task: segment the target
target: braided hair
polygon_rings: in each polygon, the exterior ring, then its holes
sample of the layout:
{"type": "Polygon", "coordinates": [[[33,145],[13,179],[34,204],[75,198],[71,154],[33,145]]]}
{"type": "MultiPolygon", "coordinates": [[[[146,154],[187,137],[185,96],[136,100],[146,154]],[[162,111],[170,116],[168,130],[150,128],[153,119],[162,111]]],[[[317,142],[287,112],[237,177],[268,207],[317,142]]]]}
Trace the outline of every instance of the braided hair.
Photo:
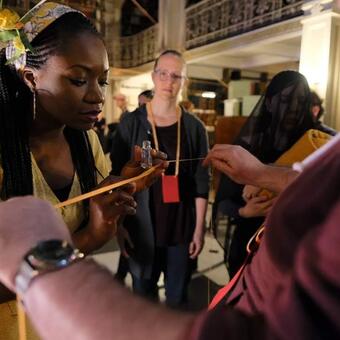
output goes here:
{"type": "MultiPolygon", "coordinates": [[[[5,50],[0,51],[0,160],[3,171],[3,178],[0,197],[4,200],[14,196],[28,195],[33,194],[33,183],[29,139],[29,132],[33,117],[33,95],[27,86],[12,67],[6,64],[5,50]]],[[[33,39],[31,44],[35,52],[27,52],[26,66],[36,69],[40,69],[52,55],[62,54],[67,42],[81,33],[86,32],[101,38],[98,32],[89,20],[81,14],[76,12],[71,12],[60,17],[48,26],[33,39]]],[[[95,163],[90,143],[86,131],[77,130],[66,126],[63,132],[70,147],[72,159],[79,179],[82,193],[87,192],[96,186],[97,180],[95,163]]]]}

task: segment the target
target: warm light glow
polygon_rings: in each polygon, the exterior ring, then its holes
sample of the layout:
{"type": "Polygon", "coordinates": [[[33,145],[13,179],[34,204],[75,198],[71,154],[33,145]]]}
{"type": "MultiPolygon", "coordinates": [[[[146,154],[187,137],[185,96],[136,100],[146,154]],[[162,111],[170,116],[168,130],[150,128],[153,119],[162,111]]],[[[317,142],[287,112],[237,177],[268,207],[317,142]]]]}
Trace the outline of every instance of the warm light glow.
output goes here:
{"type": "Polygon", "coordinates": [[[327,20],[323,20],[320,16],[320,20],[313,19],[304,21],[301,45],[300,64],[299,71],[306,77],[310,87],[315,91],[316,91],[321,98],[325,98],[326,94],[330,64],[331,34],[331,26],[327,20]]]}
{"type": "Polygon", "coordinates": [[[208,98],[213,99],[216,97],[216,93],[214,92],[206,91],[208,92],[204,92],[200,95],[204,98],[208,98]]]}

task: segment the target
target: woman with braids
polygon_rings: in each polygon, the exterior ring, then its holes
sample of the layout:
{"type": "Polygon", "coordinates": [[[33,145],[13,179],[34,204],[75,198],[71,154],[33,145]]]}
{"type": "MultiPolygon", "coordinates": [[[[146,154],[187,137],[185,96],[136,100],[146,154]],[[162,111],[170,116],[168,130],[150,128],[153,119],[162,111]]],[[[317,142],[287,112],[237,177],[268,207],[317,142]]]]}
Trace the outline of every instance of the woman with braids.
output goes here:
{"type": "MultiPolygon", "coordinates": [[[[93,189],[108,175],[107,165],[97,138],[92,129],[103,106],[109,68],[106,49],[97,31],[83,14],[68,7],[52,3],[46,3],[33,10],[34,14],[24,28],[27,38],[31,40],[32,52],[28,51],[19,57],[15,57],[17,50],[11,41],[6,48],[1,50],[0,63],[0,104],[1,190],[1,199],[5,200],[13,196],[34,195],[45,199],[55,204],[93,189]]],[[[126,193],[122,192],[109,195],[101,195],[87,202],[72,205],[61,209],[61,214],[71,230],[75,244],[83,251],[89,252],[101,246],[112,232],[112,224],[119,213],[134,213],[134,203],[128,188],[126,193]],[[125,202],[119,207],[112,203],[118,201],[125,202]]],[[[107,184],[113,179],[107,179],[103,184],[107,184]]]]}
{"type": "MultiPolygon", "coordinates": [[[[92,129],[103,107],[109,69],[107,52],[102,39],[96,29],[83,14],[69,7],[53,3],[43,3],[36,6],[28,15],[28,19],[21,28],[19,22],[14,22],[15,28],[21,31],[21,42],[17,37],[6,42],[0,53],[0,190],[1,200],[6,200],[14,196],[33,195],[47,200],[55,204],[94,189],[101,181],[101,187],[117,180],[109,176],[105,158],[97,137],[92,129]],[[30,48],[22,49],[22,41],[30,48]]],[[[100,247],[114,235],[117,218],[121,215],[135,213],[136,203],[131,195],[136,187],[131,184],[109,194],[103,194],[84,202],[64,207],[59,211],[73,235],[73,241],[76,247],[86,253],[100,247]]],[[[3,8],[0,13],[5,18],[0,23],[14,21],[16,13],[3,8]]],[[[133,171],[126,166],[125,174],[134,175],[141,171],[137,166],[133,171]]],[[[0,27],[2,31],[7,28],[0,27]]]]}

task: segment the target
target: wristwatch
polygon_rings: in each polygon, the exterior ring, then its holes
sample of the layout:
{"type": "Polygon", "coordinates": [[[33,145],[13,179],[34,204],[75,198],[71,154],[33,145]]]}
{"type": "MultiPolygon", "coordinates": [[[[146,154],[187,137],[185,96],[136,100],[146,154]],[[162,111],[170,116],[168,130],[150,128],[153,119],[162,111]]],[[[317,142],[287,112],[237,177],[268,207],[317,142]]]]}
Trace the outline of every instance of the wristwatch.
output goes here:
{"type": "Polygon", "coordinates": [[[84,258],[84,254],[72,246],[67,241],[61,240],[48,240],[46,241],[41,241],[25,255],[15,278],[16,291],[19,295],[23,295],[28,288],[33,279],[42,274],[64,268],[81,259],[84,258]]]}

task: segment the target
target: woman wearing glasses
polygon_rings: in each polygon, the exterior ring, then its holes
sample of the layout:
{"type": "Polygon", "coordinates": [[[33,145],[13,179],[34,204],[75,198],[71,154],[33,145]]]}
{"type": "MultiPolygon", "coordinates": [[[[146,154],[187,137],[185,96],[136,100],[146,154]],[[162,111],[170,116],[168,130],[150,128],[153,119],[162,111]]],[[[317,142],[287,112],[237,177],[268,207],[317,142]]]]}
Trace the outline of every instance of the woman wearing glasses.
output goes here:
{"type": "Polygon", "coordinates": [[[185,72],[187,67],[181,54],[173,50],[167,50],[156,59],[152,76],[154,87],[154,96],[151,102],[128,114],[119,124],[111,152],[112,174],[119,174],[123,165],[130,159],[134,145],[142,145],[143,141],[150,141],[153,147],[166,153],[171,162],[165,174],[152,187],[137,194],[135,198],[138,204],[136,216],[127,216],[120,228],[120,243],[122,254],[128,257],[135,292],[148,297],[158,299],[157,283],[161,272],[165,275],[166,304],[173,307],[181,307],[186,302],[187,288],[194,262],[203,247],[204,235],[204,223],[208,196],[209,178],[208,170],[202,166],[199,160],[183,162],[179,159],[194,159],[206,156],[208,149],[207,135],[203,124],[195,117],[178,106],[178,95],[186,79],[185,72]]]}

